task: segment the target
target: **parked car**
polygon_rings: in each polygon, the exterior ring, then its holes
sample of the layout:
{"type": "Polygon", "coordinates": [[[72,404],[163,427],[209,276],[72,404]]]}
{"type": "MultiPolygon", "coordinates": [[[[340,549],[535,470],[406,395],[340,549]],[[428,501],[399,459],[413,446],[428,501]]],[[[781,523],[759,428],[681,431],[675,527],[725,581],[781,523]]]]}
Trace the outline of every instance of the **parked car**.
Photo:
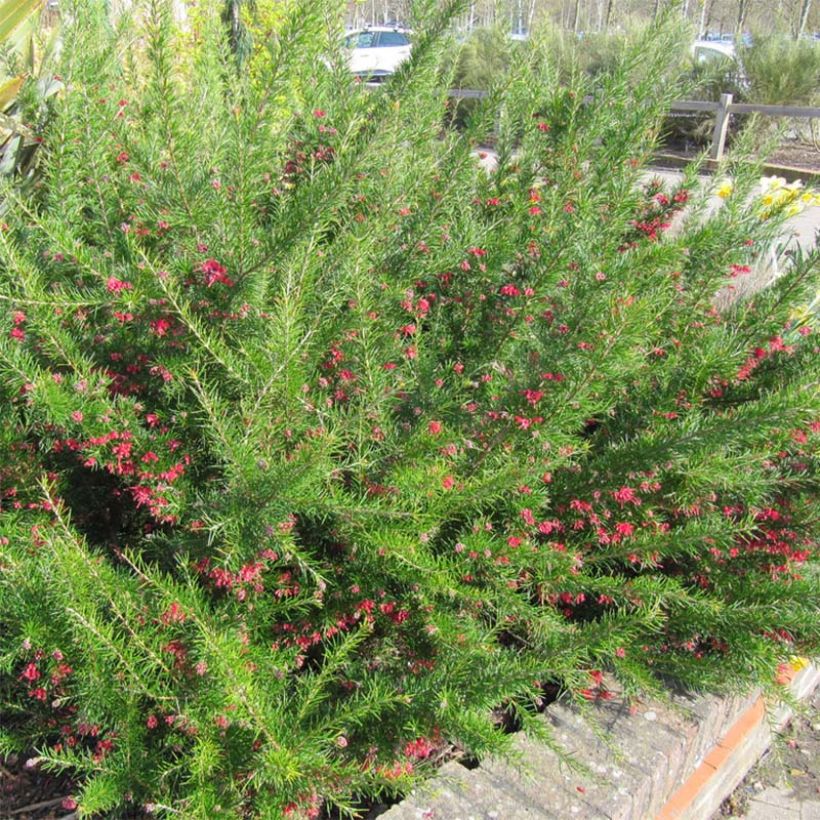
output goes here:
{"type": "Polygon", "coordinates": [[[722,61],[736,61],[736,50],[734,44],[730,42],[711,40],[697,40],[692,46],[692,56],[696,64],[710,64],[722,61]]]}
{"type": "Polygon", "coordinates": [[[350,50],[349,67],[354,75],[373,81],[380,81],[394,73],[401,63],[409,57],[411,52],[411,32],[402,28],[374,27],[349,33],[345,38],[345,47],[350,50]]]}

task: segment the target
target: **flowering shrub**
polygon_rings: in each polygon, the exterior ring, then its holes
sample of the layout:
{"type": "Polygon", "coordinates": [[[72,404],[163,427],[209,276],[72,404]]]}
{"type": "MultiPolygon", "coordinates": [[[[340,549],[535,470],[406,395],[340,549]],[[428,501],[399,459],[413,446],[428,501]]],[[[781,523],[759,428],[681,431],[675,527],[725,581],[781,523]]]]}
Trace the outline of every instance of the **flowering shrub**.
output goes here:
{"type": "Polygon", "coordinates": [[[640,180],[673,86],[664,79],[675,32],[655,29],[596,84],[596,100],[585,106],[586,82],[560,87],[544,54],[514,66],[461,136],[440,131],[447,94],[437,72],[439,38],[454,8],[434,13],[416,38],[413,57],[392,81],[374,93],[304,59],[328,4],[293,3],[267,84],[238,77],[218,18],[202,25],[195,54],[178,58],[177,37],[161,2],[140,23],[109,28],[96,1],[72,13],[63,56],[66,87],[43,143],[45,179],[32,194],[12,200],[0,232],[0,420],[0,634],[1,749],[30,753],[38,765],[76,773],[79,816],[118,811],[197,817],[309,817],[402,790],[446,755],[503,753],[507,739],[499,708],[519,727],[544,734],[537,712],[548,684],[579,700],[610,697],[602,671],[614,673],[628,697],[663,689],[663,680],[723,689],[767,682],[793,653],[817,653],[815,546],[818,432],[817,349],[808,303],[819,256],[796,257],[777,284],[718,313],[715,292],[742,276],[781,231],[787,201],[774,196],[761,220],[756,167],[732,159],[723,171],[734,182],[716,213],[701,218],[694,170],[673,190],[640,180]],[[498,165],[486,173],[471,147],[497,121],[498,165]],[[305,107],[282,113],[291,81],[303,90],[305,107]]]}

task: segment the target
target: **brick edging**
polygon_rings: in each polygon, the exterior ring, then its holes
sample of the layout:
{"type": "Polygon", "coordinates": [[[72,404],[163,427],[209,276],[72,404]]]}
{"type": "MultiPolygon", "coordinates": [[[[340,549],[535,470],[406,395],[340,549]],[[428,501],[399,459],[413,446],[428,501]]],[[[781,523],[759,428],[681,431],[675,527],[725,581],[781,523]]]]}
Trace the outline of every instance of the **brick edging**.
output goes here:
{"type": "MultiPolygon", "coordinates": [[[[455,761],[448,762],[432,780],[414,790],[407,798],[380,816],[380,820],[588,820],[608,818],[612,820],[703,820],[715,811],[771,743],[772,729],[782,727],[792,715],[785,705],[774,711],[770,721],[759,691],[745,697],[722,697],[673,694],[668,702],[646,702],[630,710],[625,702],[602,702],[589,705],[595,729],[573,708],[557,703],[550,705],[542,717],[558,746],[588,767],[586,774],[567,768],[561,757],[544,744],[519,733],[512,736],[512,753],[518,757],[517,765],[490,759],[470,771],[455,761]]],[[[803,662],[779,677],[779,683],[788,683],[794,698],[808,697],[820,680],[820,670],[803,662]]]]}
{"type": "MultiPolygon", "coordinates": [[[[752,705],[741,714],[728,731],[713,747],[709,753],[688,779],[673,793],[658,814],[656,820],[687,820],[710,816],[733,791],[771,743],[774,732],[783,728],[792,716],[791,710],[784,706],[774,713],[771,726],[767,718],[766,706],[762,697],[758,697],[752,705]]],[[[820,670],[807,664],[798,670],[793,666],[783,671],[780,682],[787,683],[798,699],[808,697],[820,680],[820,670]]]]}

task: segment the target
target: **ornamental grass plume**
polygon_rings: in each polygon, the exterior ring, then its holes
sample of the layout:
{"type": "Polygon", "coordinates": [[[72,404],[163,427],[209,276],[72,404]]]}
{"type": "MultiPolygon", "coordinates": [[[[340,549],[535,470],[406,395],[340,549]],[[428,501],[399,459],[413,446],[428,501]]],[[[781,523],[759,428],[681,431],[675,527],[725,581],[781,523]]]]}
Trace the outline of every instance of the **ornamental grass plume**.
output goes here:
{"type": "Polygon", "coordinates": [[[552,743],[538,713],[547,685],[578,701],[611,698],[603,671],[614,674],[628,699],[675,684],[726,691],[762,684],[775,691],[774,675],[793,655],[816,656],[818,650],[816,520],[818,416],[816,316],[811,310],[819,254],[796,255],[773,286],[717,312],[715,293],[749,269],[782,232],[787,204],[775,198],[761,220],[756,164],[727,158],[719,178],[733,179],[733,193],[704,217],[696,165],[672,188],[641,180],[675,87],[668,62],[679,33],[667,24],[651,29],[605,73],[559,85],[548,53],[537,49],[509,68],[460,134],[442,128],[448,97],[441,36],[460,4],[420,3],[412,58],[376,91],[351,81],[338,48],[343,4],[292,2],[251,78],[238,70],[219,7],[179,32],[162,0],[112,24],[98,0],[77,0],[68,12],[61,72],[66,84],[43,134],[42,180],[23,194],[9,187],[0,239],[0,752],[23,752],[49,770],[71,772],[78,816],[330,817],[405,791],[449,755],[505,753],[510,722],[552,743]],[[476,161],[475,146],[495,128],[498,165],[489,173],[476,161]],[[666,229],[690,206],[695,212],[673,235],[666,229]]]}

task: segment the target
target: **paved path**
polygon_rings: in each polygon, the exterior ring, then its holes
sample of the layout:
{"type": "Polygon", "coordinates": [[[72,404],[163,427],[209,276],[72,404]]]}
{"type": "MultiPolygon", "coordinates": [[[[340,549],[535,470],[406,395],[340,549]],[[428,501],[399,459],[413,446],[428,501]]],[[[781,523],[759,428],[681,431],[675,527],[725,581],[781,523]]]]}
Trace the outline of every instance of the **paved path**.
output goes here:
{"type": "MultiPolygon", "coordinates": [[[[788,231],[793,234],[797,244],[805,250],[811,248],[815,243],[820,226],[820,206],[815,205],[807,208],[800,214],[787,221],[788,231]]],[[[647,169],[646,178],[660,177],[668,184],[674,184],[680,181],[683,175],[676,171],[661,169],[647,169]]],[[[720,197],[714,196],[710,198],[710,209],[714,209],[720,206],[721,202],[720,197]]],[[[705,185],[712,181],[710,176],[702,176],[701,179],[705,185]]]]}
{"type": "Polygon", "coordinates": [[[820,800],[797,800],[787,788],[769,787],[749,802],[749,806],[744,816],[748,820],[820,820],[820,800]]]}
{"type": "MultiPolygon", "coordinates": [[[[788,221],[789,232],[793,234],[797,244],[806,251],[814,245],[820,228],[820,206],[812,206],[788,221]]],[[[656,168],[647,168],[645,179],[659,177],[669,184],[674,184],[682,180],[683,174],[679,171],[656,168]]],[[[495,167],[497,159],[496,155],[491,149],[482,149],[476,153],[482,167],[489,171],[495,167]]],[[[717,196],[713,196],[710,201],[710,208],[718,208],[722,201],[717,196]]],[[[704,184],[710,184],[711,176],[705,175],[701,177],[704,184]]]]}

